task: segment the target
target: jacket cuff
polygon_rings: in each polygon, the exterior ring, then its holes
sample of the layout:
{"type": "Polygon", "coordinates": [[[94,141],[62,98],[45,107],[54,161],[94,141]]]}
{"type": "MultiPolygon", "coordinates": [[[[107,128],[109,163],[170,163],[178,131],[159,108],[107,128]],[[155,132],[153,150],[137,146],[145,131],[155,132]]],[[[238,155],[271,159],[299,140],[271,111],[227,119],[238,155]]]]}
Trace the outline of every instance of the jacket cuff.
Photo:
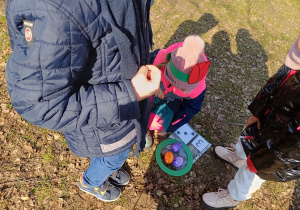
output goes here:
{"type": "Polygon", "coordinates": [[[118,97],[118,101],[119,111],[120,121],[140,118],[140,110],[136,95],[133,87],[130,80],[125,80],[123,81],[125,86],[126,87],[128,96],[124,97],[118,97]]]}
{"type": "Polygon", "coordinates": [[[251,160],[250,155],[249,155],[247,159],[247,165],[250,171],[254,173],[257,173],[257,171],[253,164],[251,160]]]}

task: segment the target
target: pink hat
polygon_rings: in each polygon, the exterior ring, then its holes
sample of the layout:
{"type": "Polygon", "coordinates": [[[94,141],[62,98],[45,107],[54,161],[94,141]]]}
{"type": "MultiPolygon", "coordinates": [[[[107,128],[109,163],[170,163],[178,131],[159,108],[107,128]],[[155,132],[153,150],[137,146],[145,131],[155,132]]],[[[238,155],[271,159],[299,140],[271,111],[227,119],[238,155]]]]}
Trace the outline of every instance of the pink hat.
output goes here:
{"type": "Polygon", "coordinates": [[[300,70],[300,35],[299,37],[293,45],[289,51],[285,60],[285,65],[289,67],[294,70],[300,70]]]}
{"type": "Polygon", "coordinates": [[[168,61],[170,58],[170,62],[166,65],[165,76],[171,84],[177,88],[187,90],[192,90],[197,87],[201,80],[206,75],[210,62],[205,62],[205,58],[203,54],[205,46],[205,43],[201,37],[194,35],[186,37],[183,43],[182,47],[177,48],[168,55],[168,61]],[[204,68],[202,67],[207,66],[204,68]]]}

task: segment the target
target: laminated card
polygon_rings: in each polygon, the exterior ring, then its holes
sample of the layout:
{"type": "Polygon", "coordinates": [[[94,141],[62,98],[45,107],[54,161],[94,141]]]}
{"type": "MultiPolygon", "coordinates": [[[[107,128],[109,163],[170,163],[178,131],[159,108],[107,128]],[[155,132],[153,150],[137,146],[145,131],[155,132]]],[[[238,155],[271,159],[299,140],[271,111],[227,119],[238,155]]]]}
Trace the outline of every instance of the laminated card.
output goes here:
{"type": "Polygon", "coordinates": [[[212,145],[198,133],[187,123],[188,124],[185,124],[176,130],[169,138],[174,139],[181,141],[188,146],[193,156],[193,163],[207,151],[212,145]]]}

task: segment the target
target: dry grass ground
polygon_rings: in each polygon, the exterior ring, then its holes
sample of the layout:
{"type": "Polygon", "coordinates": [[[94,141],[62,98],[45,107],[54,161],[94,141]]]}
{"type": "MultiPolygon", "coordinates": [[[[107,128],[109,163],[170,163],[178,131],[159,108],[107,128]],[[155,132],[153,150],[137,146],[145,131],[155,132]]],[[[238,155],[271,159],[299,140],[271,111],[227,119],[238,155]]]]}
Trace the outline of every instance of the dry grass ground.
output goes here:
{"type": "MultiPolygon", "coordinates": [[[[117,202],[111,203],[104,203],[78,189],[77,185],[78,177],[88,166],[88,159],[77,157],[70,152],[62,134],[56,132],[38,128],[25,121],[16,113],[11,105],[5,82],[5,65],[11,50],[6,26],[4,9],[5,1],[1,0],[0,5],[0,106],[0,209],[113,209],[117,210],[134,209],[205,209],[201,202],[201,195],[208,191],[214,191],[221,187],[225,187],[235,174],[235,170],[215,159],[209,151],[198,160],[189,173],[181,177],[172,177],[165,174],[159,168],[154,158],[154,150],[147,153],[142,153],[139,158],[129,158],[123,167],[131,173],[132,180],[129,185],[123,188],[123,194],[117,202]]],[[[164,48],[175,42],[182,41],[188,34],[200,34],[206,42],[206,55],[212,63],[207,80],[207,91],[202,111],[192,120],[191,125],[209,141],[214,144],[224,144],[228,145],[235,142],[250,113],[246,107],[269,76],[274,73],[283,64],[286,53],[300,32],[300,22],[299,18],[300,4],[299,0],[275,0],[271,1],[251,0],[187,0],[183,1],[175,0],[155,0],[151,15],[152,25],[154,33],[155,48],[164,48]]],[[[299,180],[287,183],[265,182],[260,190],[254,194],[252,199],[243,202],[235,209],[276,209],[281,210],[300,209],[299,180]]],[[[157,145],[163,138],[156,140],[157,145]]]]}

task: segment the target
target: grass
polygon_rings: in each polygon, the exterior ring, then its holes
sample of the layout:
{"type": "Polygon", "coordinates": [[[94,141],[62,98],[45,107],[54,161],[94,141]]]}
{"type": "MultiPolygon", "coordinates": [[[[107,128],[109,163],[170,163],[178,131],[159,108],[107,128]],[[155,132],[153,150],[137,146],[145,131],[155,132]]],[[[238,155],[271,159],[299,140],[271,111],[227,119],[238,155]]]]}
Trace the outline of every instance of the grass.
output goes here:
{"type": "Polygon", "coordinates": [[[48,146],[47,146],[46,150],[42,155],[43,160],[46,162],[52,162],[54,160],[55,156],[54,152],[53,154],[53,149],[50,145],[48,146]]]}
{"type": "Polygon", "coordinates": [[[252,210],[253,208],[253,202],[251,200],[247,200],[245,203],[245,210],[252,210]]]}
{"type": "Polygon", "coordinates": [[[61,144],[65,147],[68,147],[68,145],[65,139],[66,138],[62,138],[61,140],[61,144]]]}
{"type": "Polygon", "coordinates": [[[64,160],[60,161],[58,167],[64,167],[68,166],[69,162],[69,160],[67,159],[62,159],[64,160]]]}
{"type": "Polygon", "coordinates": [[[172,199],[173,204],[174,203],[178,203],[180,199],[180,197],[183,197],[180,195],[175,195],[172,199]]]}
{"type": "MultiPolygon", "coordinates": [[[[142,152],[144,153],[140,153],[138,159],[141,164],[149,165],[152,159],[151,157],[153,156],[149,156],[148,152],[142,152]]],[[[149,153],[153,154],[152,153],[152,152],[149,151],[149,153]]]]}
{"type": "Polygon", "coordinates": [[[28,195],[29,197],[34,196],[37,190],[38,189],[34,186],[29,190],[28,195]]]}
{"type": "Polygon", "coordinates": [[[70,175],[66,174],[62,174],[64,175],[60,175],[59,183],[57,187],[58,189],[62,190],[62,192],[60,196],[60,197],[65,199],[69,197],[69,193],[68,190],[70,186],[70,184],[68,180],[68,176],[70,175]]]}
{"type": "Polygon", "coordinates": [[[43,210],[44,206],[43,201],[47,198],[49,199],[51,197],[53,189],[53,187],[48,177],[44,177],[44,178],[41,183],[41,186],[36,189],[35,192],[37,195],[37,200],[40,205],[40,209],[41,207],[43,210]]]}
{"type": "Polygon", "coordinates": [[[153,20],[157,15],[161,21],[152,22],[154,34],[159,36],[154,36],[155,42],[157,47],[164,47],[166,40],[170,40],[178,27],[189,20],[190,24],[186,24],[185,28],[182,30],[184,34],[197,33],[201,34],[205,41],[211,44],[211,39],[216,31],[223,30],[227,32],[231,42],[231,47],[234,53],[237,48],[235,40],[237,31],[242,27],[250,32],[254,39],[259,41],[266,51],[269,56],[273,59],[268,61],[267,66],[274,73],[278,67],[277,65],[283,61],[282,54],[274,52],[286,52],[294,41],[298,34],[299,24],[295,17],[296,17],[300,8],[299,2],[293,1],[287,1],[290,3],[284,4],[279,0],[276,0],[271,2],[254,0],[255,1],[239,0],[235,1],[221,0],[211,1],[207,0],[201,1],[170,1],[165,5],[161,0],[157,0],[153,8],[154,10],[153,20]],[[202,25],[198,21],[206,14],[211,14],[218,23],[213,29],[208,26],[202,25]],[[281,18],[279,14],[283,14],[286,18],[281,18]],[[172,18],[166,17],[172,13],[172,18]],[[161,8],[162,5],[167,8],[161,8]],[[199,29],[197,32],[194,28],[199,29]]]}

